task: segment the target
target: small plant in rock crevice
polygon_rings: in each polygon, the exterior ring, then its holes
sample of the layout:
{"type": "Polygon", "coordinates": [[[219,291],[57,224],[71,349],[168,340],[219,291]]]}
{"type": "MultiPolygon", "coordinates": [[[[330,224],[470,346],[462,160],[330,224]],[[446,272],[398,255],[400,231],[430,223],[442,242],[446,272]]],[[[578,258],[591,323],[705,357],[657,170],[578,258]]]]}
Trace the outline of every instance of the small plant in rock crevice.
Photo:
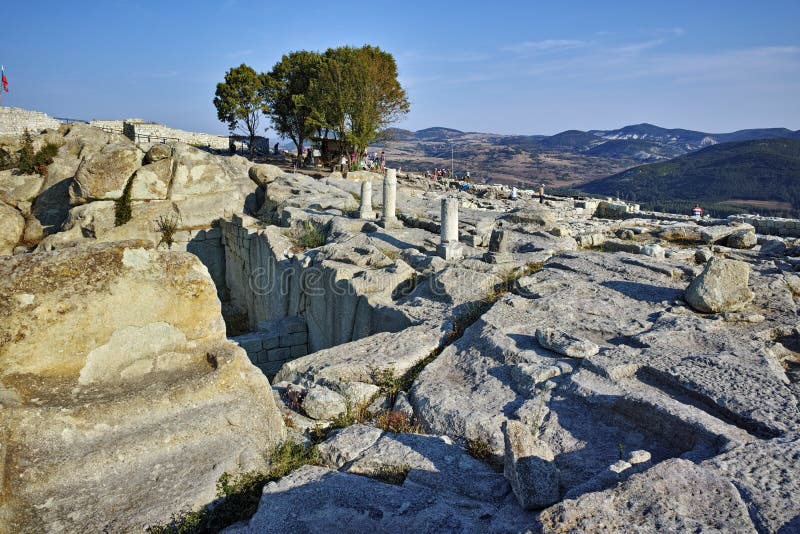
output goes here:
{"type": "Polygon", "coordinates": [[[170,251],[174,241],[174,237],[178,228],[180,217],[173,215],[162,215],[155,221],[155,229],[161,236],[156,248],[158,248],[161,244],[165,244],[170,251]]]}
{"type": "Polygon", "coordinates": [[[121,196],[115,202],[115,226],[122,226],[131,220],[132,216],[131,190],[133,180],[129,180],[125,187],[121,196]]]}
{"type": "Polygon", "coordinates": [[[303,222],[301,226],[290,232],[289,236],[298,251],[312,249],[325,245],[327,238],[326,232],[322,224],[308,220],[303,222]]]}
{"type": "Polygon", "coordinates": [[[409,417],[406,413],[394,410],[388,410],[380,413],[375,422],[376,427],[388,432],[397,433],[422,433],[421,425],[415,421],[413,417],[409,417]]]}
{"type": "Polygon", "coordinates": [[[466,449],[469,454],[478,460],[485,461],[489,460],[493,454],[490,446],[487,440],[480,438],[466,440],[466,449]]]}

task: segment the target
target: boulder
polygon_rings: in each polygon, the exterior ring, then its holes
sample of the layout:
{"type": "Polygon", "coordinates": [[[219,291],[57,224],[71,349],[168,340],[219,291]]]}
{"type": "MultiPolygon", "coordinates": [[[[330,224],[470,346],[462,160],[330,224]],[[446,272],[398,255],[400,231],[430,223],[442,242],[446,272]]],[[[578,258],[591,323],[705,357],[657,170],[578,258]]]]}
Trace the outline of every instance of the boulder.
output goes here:
{"type": "Polygon", "coordinates": [[[318,446],[320,457],[325,464],[336,469],[340,468],[357,457],[365,450],[374,444],[382,435],[383,431],[374,427],[360,424],[356,424],[338,431],[324,442],[318,446]]]}
{"type": "Polygon", "coordinates": [[[750,268],[748,264],[734,260],[713,258],[708,261],[702,273],[691,282],[685,293],[685,299],[695,310],[705,313],[714,313],[735,311],[739,310],[754,298],[754,294],[748,287],[750,268]]]}
{"type": "Polygon", "coordinates": [[[302,404],[303,411],[311,418],[319,420],[331,420],[347,412],[347,405],[344,397],[328,388],[318,385],[310,388],[305,397],[302,404]]]}
{"type": "Polygon", "coordinates": [[[525,425],[518,421],[509,420],[504,423],[503,428],[505,448],[504,461],[504,476],[508,479],[520,505],[525,509],[541,509],[557,502],[560,497],[559,493],[560,473],[554,462],[554,454],[546,444],[537,439],[525,425]]]}
{"type": "Polygon", "coordinates": [[[70,196],[73,203],[83,203],[94,200],[117,199],[121,197],[128,182],[132,175],[141,166],[142,158],[142,153],[132,142],[111,144],[104,146],[101,150],[86,157],[79,166],[70,189],[70,196]]]}
{"type": "Polygon", "coordinates": [[[22,238],[25,226],[25,219],[19,211],[12,207],[0,201],[0,256],[11,255],[15,247],[22,238]]]}
{"type": "Polygon", "coordinates": [[[137,170],[132,179],[131,190],[131,200],[141,200],[167,199],[172,172],[172,159],[167,157],[158,160],[143,166],[137,170]]]}
{"type": "Polygon", "coordinates": [[[15,174],[12,170],[0,171],[0,201],[16,206],[21,202],[31,201],[36,198],[40,191],[44,182],[44,178],[38,174],[26,175],[15,174]]]}
{"type": "Polygon", "coordinates": [[[705,227],[701,232],[701,238],[705,243],[714,244],[719,244],[724,242],[727,238],[733,234],[744,232],[754,232],[754,227],[749,224],[741,224],[739,225],[718,225],[705,227]]]}
{"type": "Polygon", "coordinates": [[[249,178],[258,185],[263,186],[274,181],[279,176],[280,176],[286,172],[279,167],[269,164],[256,164],[251,166],[248,172],[249,178]]]}
{"type": "Polygon", "coordinates": [[[652,257],[659,259],[665,259],[665,250],[658,244],[649,244],[642,246],[641,250],[641,254],[652,257]]]}
{"type": "Polygon", "coordinates": [[[265,455],[284,437],[285,429],[265,375],[251,365],[244,351],[226,339],[216,288],[198,258],[188,253],[152,251],[131,241],[16,256],[0,261],[0,368],[0,389],[3,407],[0,447],[4,452],[0,505],[4,527],[10,532],[59,531],[139,531],[147,524],[165,524],[176,511],[203,506],[215,499],[217,481],[223,473],[265,468],[265,455]]]}
{"type": "Polygon", "coordinates": [[[701,228],[694,224],[673,224],[664,227],[659,231],[658,235],[663,239],[670,241],[701,241],[701,228]]]}
{"type": "Polygon", "coordinates": [[[756,233],[751,230],[740,230],[729,235],[726,243],[728,247],[738,249],[749,249],[754,247],[757,243],[756,233]]]}
{"type": "Polygon", "coordinates": [[[529,224],[547,227],[551,227],[555,225],[556,220],[554,212],[548,209],[532,207],[514,209],[504,217],[511,222],[522,224],[529,224]]]}
{"type": "Polygon", "coordinates": [[[734,485],[724,478],[687,460],[673,459],[664,462],[640,474],[635,474],[619,486],[604,491],[584,494],[576,499],[566,500],[542,512],[539,516],[539,526],[544,533],[584,532],[721,532],[756,533],[749,518],[747,509],[734,485]]]}
{"type": "Polygon", "coordinates": [[[599,347],[593,342],[550,328],[537,328],[536,333],[537,340],[542,347],[560,354],[574,358],[584,358],[595,355],[599,352],[599,347]]]}
{"type": "Polygon", "coordinates": [[[766,238],[760,244],[760,253],[766,255],[774,255],[776,256],[781,255],[785,252],[787,248],[787,244],[783,239],[779,238],[766,238]]]}
{"type": "Polygon", "coordinates": [[[150,164],[172,157],[172,145],[162,144],[155,144],[145,153],[144,160],[144,164],[150,164]]]}
{"type": "Polygon", "coordinates": [[[701,248],[703,249],[699,249],[695,252],[694,259],[696,263],[705,263],[714,257],[713,253],[710,249],[706,248],[701,248]]]}

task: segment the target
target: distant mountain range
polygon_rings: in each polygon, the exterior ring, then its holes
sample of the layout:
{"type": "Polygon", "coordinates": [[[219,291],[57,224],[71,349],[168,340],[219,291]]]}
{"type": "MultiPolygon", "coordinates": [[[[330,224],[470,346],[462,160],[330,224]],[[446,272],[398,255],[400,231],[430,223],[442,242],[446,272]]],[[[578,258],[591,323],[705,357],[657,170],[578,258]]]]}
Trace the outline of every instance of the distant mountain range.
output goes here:
{"type": "Polygon", "coordinates": [[[436,167],[450,167],[451,163],[459,174],[468,170],[479,180],[489,180],[521,185],[544,183],[550,187],[572,187],[592,180],[609,176],[644,163],[661,162],[718,144],[737,141],[772,139],[800,139],[800,130],[794,131],[784,128],[750,129],[727,133],[711,133],[682,129],[668,129],[644,123],[611,130],[568,130],[551,136],[539,135],[507,135],[473,132],[463,132],[452,128],[434,127],[417,131],[390,129],[387,141],[379,145],[387,151],[387,156],[393,164],[411,170],[426,170],[436,167]]]}
{"type": "MultiPolygon", "coordinates": [[[[578,188],[588,193],[615,196],[664,208],[670,205],[683,203],[684,212],[688,203],[720,204],[715,209],[728,212],[749,210],[776,213],[796,214],[800,208],[800,138],[794,139],[786,137],[720,143],[680,156],[668,161],[638,166],[608,177],[588,182],[578,188]]],[[[750,130],[766,136],[780,130],[750,130]]],[[[749,134],[735,132],[721,137],[728,138],[749,134]]]]}

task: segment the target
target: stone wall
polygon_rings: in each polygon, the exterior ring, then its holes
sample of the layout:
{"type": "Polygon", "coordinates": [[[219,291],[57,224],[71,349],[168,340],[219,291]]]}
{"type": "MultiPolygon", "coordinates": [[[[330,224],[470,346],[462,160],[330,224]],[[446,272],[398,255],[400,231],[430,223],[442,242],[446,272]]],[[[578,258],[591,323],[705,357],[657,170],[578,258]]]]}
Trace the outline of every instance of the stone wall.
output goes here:
{"type": "Polygon", "coordinates": [[[231,340],[237,342],[247,353],[252,363],[258,367],[271,379],[278,371],[285,362],[304,356],[308,354],[308,333],[306,321],[301,317],[288,317],[286,318],[259,322],[258,331],[231,338],[231,340]]]}
{"type": "Polygon", "coordinates": [[[57,128],[61,125],[60,121],[49,116],[45,113],[12,107],[0,107],[0,135],[18,136],[23,134],[26,129],[33,134],[49,128],[57,128]]]}
{"type": "Polygon", "coordinates": [[[90,126],[112,131],[119,132],[123,132],[123,125],[124,121],[120,120],[93,120],[89,122],[90,126]]]}
{"type": "MultiPolygon", "coordinates": [[[[349,273],[343,272],[348,266],[333,262],[314,263],[307,257],[290,253],[293,244],[285,234],[286,228],[275,226],[260,228],[247,225],[246,217],[234,216],[230,222],[220,221],[225,257],[225,282],[230,308],[246,314],[250,329],[256,332],[264,321],[299,316],[304,318],[308,326],[308,351],[313,352],[369,336],[385,328],[366,295],[360,294],[351,283],[349,273]]],[[[363,268],[350,266],[351,270],[363,268]]]]}
{"type": "Polygon", "coordinates": [[[733,222],[750,223],[755,229],[756,233],[766,235],[771,235],[785,237],[800,237],[800,220],[796,219],[789,219],[773,217],[765,217],[745,214],[743,215],[736,215],[728,217],[729,221],[733,222]]]}
{"type": "Polygon", "coordinates": [[[152,142],[177,141],[193,145],[204,147],[208,146],[213,149],[220,150],[227,150],[229,147],[229,140],[227,136],[222,136],[203,133],[191,132],[168,127],[160,124],[148,122],[143,122],[139,120],[125,120],[123,123],[123,133],[129,138],[135,142],[152,142]]]}

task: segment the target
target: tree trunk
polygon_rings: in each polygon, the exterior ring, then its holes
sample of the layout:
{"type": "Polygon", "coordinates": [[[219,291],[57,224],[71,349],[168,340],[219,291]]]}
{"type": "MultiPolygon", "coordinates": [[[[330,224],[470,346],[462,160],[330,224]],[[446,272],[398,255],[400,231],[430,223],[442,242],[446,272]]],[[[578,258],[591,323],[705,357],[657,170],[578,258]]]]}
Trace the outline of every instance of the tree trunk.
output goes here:
{"type": "Polygon", "coordinates": [[[250,161],[254,161],[254,143],[255,135],[253,131],[251,131],[249,137],[249,157],[250,161]]]}

